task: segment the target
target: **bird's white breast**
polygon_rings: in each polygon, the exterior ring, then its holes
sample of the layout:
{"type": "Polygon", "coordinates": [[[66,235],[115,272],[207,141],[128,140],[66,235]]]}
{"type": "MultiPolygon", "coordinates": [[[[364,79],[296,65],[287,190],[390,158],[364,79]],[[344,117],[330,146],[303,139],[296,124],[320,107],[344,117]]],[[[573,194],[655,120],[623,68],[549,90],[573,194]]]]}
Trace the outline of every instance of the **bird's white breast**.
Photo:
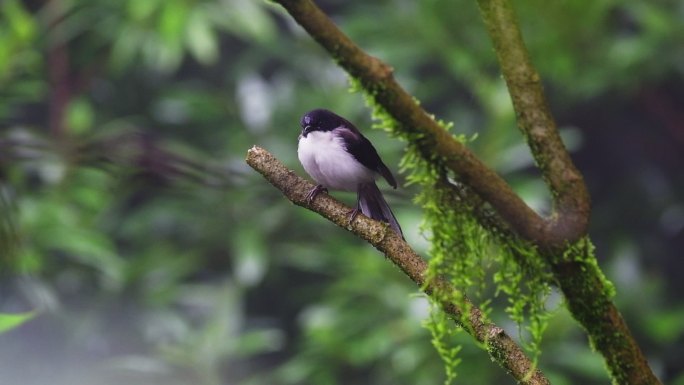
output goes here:
{"type": "Polygon", "coordinates": [[[375,180],[375,172],[362,165],[345,149],[343,139],[330,132],[312,131],[305,137],[299,138],[298,151],[298,157],[305,170],[317,183],[334,190],[356,191],[358,184],[375,180]]]}

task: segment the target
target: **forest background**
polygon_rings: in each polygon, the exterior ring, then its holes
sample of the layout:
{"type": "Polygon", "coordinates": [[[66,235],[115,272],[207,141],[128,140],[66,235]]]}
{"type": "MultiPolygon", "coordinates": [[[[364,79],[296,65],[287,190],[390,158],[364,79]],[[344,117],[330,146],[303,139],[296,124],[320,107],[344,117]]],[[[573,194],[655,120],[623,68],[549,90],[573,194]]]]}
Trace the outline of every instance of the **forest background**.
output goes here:
{"type": "MultiPolygon", "coordinates": [[[[0,336],[0,383],[111,384],[123,383],[166,384],[429,384],[443,382],[444,367],[423,324],[429,305],[410,281],[371,247],[307,211],[295,208],[243,162],[248,148],[257,143],[304,176],[295,154],[299,115],[312,108],[328,107],[358,124],[396,175],[405,144],[371,128],[370,114],[361,94],[351,92],[346,74],[275,4],[249,0],[4,1],[0,2],[0,178],[2,182],[0,314],[34,312],[32,319],[0,336]]],[[[684,239],[684,9],[680,2],[584,1],[549,3],[535,0],[515,2],[527,46],[539,71],[565,141],[591,192],[593,209],[590,230],[603,269],[618,290],[615,300],[653,367],[664,383],[684,384],[684,283],[679,277],[684,239]]],[[[442,120],[454,122],[453,132],[477,137],[467,146],[508,180],[530,205],[543,212],[549,205],[546,189],[515,126],[515,115],[475,2],[403,1],[352,2],[331,0],[318,2],[337,24],[366,50],[393,66],[397,80],[442,120]]],[[[607,383],[602,357],[592,352],[581,329],[558,303],[550,303],[553,313],[543,344],[540,365],[554,384],[607,383]]],[[[458,381],[470,384],[513,383],[464,335],[458,381]]],[[[411,186],[386,193],[411,245],[426,256],[420,208],[411,201],[416,192],[411,186]]],[[[517,327],[510,322],[502,324],[514,336],[517,327]]],[[[334,194],[353,204],[354,195],[334,194]]]]}

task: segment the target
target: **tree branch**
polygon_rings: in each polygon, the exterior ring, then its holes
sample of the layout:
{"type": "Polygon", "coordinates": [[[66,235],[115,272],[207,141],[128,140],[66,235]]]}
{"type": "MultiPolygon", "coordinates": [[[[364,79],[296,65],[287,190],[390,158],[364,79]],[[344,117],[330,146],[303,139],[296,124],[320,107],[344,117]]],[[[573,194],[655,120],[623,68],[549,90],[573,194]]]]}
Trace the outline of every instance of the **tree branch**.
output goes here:
{"type": "MultiPolygon", "coordinates": [[[[435,299],[446,298],[454,298],[448,293],[456,293],[455,289],[444,280],[438,279],[427,282],[427,263],[395,232],[387,224],[370,219],[360,213],[350,225],[348,221],[348,213],[351,209],[327,194],[319,194],[309,207],[305,198],[314,185],[298,176],[265,150],[255,146],[248,151],[246,161],[249,165],[261,174],[288,199],[297,205],[315,212],[341,227],[345,228],[366,241],[380,251],[399,268],[429,296],[435,299]]],[[[479,309],[467,302],[469,310],[469,325],[462,325],[462,310],[454,303],[441,301],[442,308],[448,314],[479,342],[484,345],[491,358],[495,361],[520,383],[534,385],[546,385],[550,383],[525,354],[523,350],[507,335],[503,329],[486,320],[479,309]]]]}
{"type": "Polygon", "coordinates": [[[516,114],[518,124],[525,137],[538,166],[541,170],[544,178],[552,193],[555,215],[549,219],[549,230],[559,238],[572,239],[579,234],[584,235],[588,225],[590,210],[590,199],[586,186],[580,173],[574,165],[560,137],[556,124],[547,104],[540,77],[532,64],[517,23],[517,20],[509,0],[478,0],[481,12],[494,46],[500,66],[508,87],[516,114]]]}
{"type": "MultiPolygon", "coordinates": [[[[510,0],[477,0],[491,39],[516,112],[518,125],[523,133],[547,184],[551,190],[557,217],[549,222],[549,229],[560,238],[567,238],[577,234],[584,234],[588,225],[590,209],[590,198],[581,174],[576,168],[563,144],[546,100],[540,78],[531,62],[510,0]]],[[[546,250],[545,255],[566,298],[571,313],[586,329],[594,346],[604,356],[609,370],[615,382],[629,384],[660,384],[654,374],[620,313],[610,298],[611,294],[590,250],[584,250],[578,259],[568,261],[553,255],[558,253],[546,250]]]]}

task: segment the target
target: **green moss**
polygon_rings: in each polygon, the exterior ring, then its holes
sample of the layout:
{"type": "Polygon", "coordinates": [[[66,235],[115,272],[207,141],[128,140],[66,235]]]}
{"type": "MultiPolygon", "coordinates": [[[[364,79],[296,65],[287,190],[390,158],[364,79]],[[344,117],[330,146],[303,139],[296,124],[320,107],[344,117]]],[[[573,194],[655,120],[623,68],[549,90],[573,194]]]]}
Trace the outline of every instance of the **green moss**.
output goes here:
{"type": "Polygon", "coordinates": [[[461,361],[457,354],[461,351],[461,346],[453,340],[458,329],[452,327],[450,321],[442,310],[434,306],[431,312],[430,317],[424,321],[423,326],[427,328],[431,333],[431,342],[439,354],[445,364],[445,375],[446,373],[445,385],[451,384],[457,375],[456,368],[461,361]]]}
{"type": "Polygon", "coordinates": [[[606,299],[613,298],[616,294],[616,290],[614,285],[604,274],[600,268],[594,252],[595,251],[595,247],[587,235],[573,244],[572,244],[567,247],[562,255],[563,261],[578,262],[582,264],[583,269],[587,269],[589,273],[599,279],[605,295],[606,299]]]}
{"type": "MultiPolygon", "coordinates": [[[[422,185],[422,191],[415,200],[425,211],[424,233],[431,242],[430,258],[427,281],[440,277],[447,279],[458,292],[433,293],[432,299],[436,309],[443,302],[455,303],[463,310],[462,318],[455,320],[461,328],[471,328],[468,317],[470,302],[466,302],[466,295],[473,303],[477,303],[486,319],[489,312],[489,306],[494,296],[505,295],[508,302],[506,310],[512,320],[519,325],[521,340],[535,359],[540,353],[540,343],[549,318],[545,306],[546,300],[551,291],[549,283],[552,279],[548,266],[535,247],[513,238],[504,238],[483,227],[476,218],[471,207],[458,197],[454,191],[455,182],[447,178],[448,173],[439,160],[426,160],[419,151],[410,148],[402,163],[403,169],[409,172],[408,181],[422,185]]],[[[435,330],[436,324],[432,322],[427,324],[433,334],[433,339],[445,335],[435,330]]],[[[442,356],[446,364],[455,362],[452,357],[442,356]]],[[[455,368],[447,368],[449,378],[456,373],[455,368]]],[[[433,342],[440,353],[445,349],[433,342]]],[[[441,328],[454,327],[442,323],[441,328]]]]}
{"type": "Polygon", "coordinates": [[[633,366],[632,356],[636,348],[626,329],[616,331],[616,324],[613,320],[621,317],[610,300],[615,294],[614,285],[605,277],[599,268],[594,253],[594,247],[589,239],[585,237],[567,247],[564,253],[555,264],[564,269],[562,285],[565,295],[575,300],[567,302],[572,314],[587,330],[590,340],[590,344],[593,350],[599,351],[604,355],[606,366],[611,375],[613,383],[618,384],[629,382],[627,377],[633,366]]]}

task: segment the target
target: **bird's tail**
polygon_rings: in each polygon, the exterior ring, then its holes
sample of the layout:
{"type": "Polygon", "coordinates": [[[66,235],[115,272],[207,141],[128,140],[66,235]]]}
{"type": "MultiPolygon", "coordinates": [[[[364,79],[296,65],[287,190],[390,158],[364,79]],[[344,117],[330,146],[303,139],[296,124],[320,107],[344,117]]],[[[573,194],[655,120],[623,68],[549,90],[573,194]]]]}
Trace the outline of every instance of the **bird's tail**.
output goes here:
{"type": "Polygon", "coordinates": [[[389,206],[375,183],[371,182],[360,185],[358,189],[358,207],[363,214],[370,218],[386,222],[403,238],[403,233],[399,224],[389,206]]]}

